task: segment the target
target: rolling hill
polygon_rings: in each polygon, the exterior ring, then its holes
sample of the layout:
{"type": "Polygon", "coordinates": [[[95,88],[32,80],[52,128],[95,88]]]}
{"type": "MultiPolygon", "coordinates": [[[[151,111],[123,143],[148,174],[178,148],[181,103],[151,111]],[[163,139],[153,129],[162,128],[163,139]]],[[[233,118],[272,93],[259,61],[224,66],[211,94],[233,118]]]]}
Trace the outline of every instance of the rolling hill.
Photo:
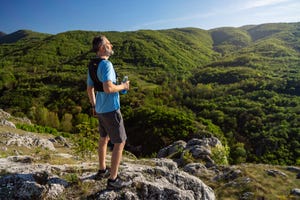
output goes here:
{"type": "Polygon", "coordinates": [[[121,96],[122,108],[129,138],[128,143],[133,146],[141,146],[140,155],[151,155],[163,146],[179,139],[187,140],[193,137],[202,137],[208,135],[215,135],[230,148],[230,163],[251,162],[259,162],[275,164],[300,164],[300,97],[300,78],[299,74],[300,60],[300,23],[276,23],[272,24],[250,25],[237,28],[229,27],[222,27],[210,30],[205,30],[194,28],[182,28],[162,30],[142,30],[130,32],[106,32],[72,31],[52,35],[23,30],[0,37],[0,107],[14,115],[22,117],[26,116],[36,123],[76,134],[76,126],[89,122],[91,127],[95,127],[95,120],[89,117],[89,104],[85,90],[86,66],[90,58],[94,56],[90,51],[90,42],[95,35],[104,34],[109,38],[114,46],[115,55],[110,58],[120,76],[128,75],[131,81],[131,91],[125,96],[121,96]]]}

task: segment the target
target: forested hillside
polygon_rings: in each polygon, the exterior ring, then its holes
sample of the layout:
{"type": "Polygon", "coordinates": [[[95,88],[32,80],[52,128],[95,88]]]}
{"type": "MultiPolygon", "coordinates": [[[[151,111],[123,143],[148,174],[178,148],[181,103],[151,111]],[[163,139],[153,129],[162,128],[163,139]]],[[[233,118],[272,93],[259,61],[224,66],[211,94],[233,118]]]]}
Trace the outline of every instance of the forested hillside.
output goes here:
{"type": "Polygon", "coordinates": [[[128,134],[128,144],[136,150],[136,154],[146,156],[153,155],[160,148],[178,139],[188,140],[193,137],[216,136],[230,148],[230,163],[255,162],[278,164],[300,164],[300,23],[280,23],[245,26],[237,28],[226,27],[209,30],[203,30],[195,28],[188,28],[161,30],[143,30],[131,32],[107,32],[71,31],[53,35],[23,30],[10,34],[0,34],[0,107],[16,116],[27,117],[37,124],[54,128],[58,131],[79,134],[83,127],[96,133],[97,120],[88,116],[90,107],[86,93],[86,65],[93,54],[89,52],[92,38],[100,34],[106,35],[114,45],[115,55],[110,58],[120,76],[128,75],[131,82],[131,89],[129,93],[121,96],[122,108],[128,134]]]}

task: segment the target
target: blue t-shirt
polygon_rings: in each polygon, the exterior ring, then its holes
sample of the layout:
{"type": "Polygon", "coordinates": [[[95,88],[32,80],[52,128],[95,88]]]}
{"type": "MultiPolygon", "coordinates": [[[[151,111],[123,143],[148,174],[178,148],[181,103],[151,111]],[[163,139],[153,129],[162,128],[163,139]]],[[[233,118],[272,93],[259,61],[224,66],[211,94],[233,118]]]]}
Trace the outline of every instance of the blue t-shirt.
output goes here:
{"type": "MultiPolygon", "coordinates": [[[[113,93],[108,93],[96,91],[96,104],[95,109],[97,113],[105,113],[114,111],[120,109],[120,103],[119,92],[113,93]]],[[[102,60],[99,64],[98,66],[97,73],[98,78],[101,82],[112,81],[113,84],[116,84],[117,80],[116,79],[116,75],[115,71],[111,62],[107,60],[102,60]]],[[[87,85],[90,86],[94,86],[94,83],[90,76],[89,72],[88,71],[87,81],[87,85]]]]}

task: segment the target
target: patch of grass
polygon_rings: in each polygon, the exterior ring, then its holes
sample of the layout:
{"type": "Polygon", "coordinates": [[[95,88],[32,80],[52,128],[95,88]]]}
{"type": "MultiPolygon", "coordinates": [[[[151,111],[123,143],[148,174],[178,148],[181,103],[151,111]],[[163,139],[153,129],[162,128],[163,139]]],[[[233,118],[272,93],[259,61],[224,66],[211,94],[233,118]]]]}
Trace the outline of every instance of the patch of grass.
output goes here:
{"type": "Polygon", "coordinates": [[[6,147],[6,150],[1,152],[0,156],[3,158],[9,157],[9,156],[26,155],[31,155],[32,150],[27,148],[23,146],[20,147],[16,145],[12,145],[8,146],[4,146],[6,147]]]}
{"type": "Polygon", "coordinates": [[[87,196],[90,195],[91,189],[93,187],[94,183],[90,182],[83,182],[79,185],[81,186],[80,189],[83,196],[87,196]]]}
{"type": "Polygon", "coordinates": [[[51,159],[50,164],[57,165],[72,164],[76,164],[77,162],[78,161],[74,160],[74,158],[65,157],[63,156],[59,156],[55,154],[54,153],[51,157],[51,159]]]}
{"type": "Polygon", "coordinates": [[[71,174],[66,174],[64,178],[66,181],[73,185],[74,184],[78,185],[80,181],[80,180],[77,174],[75,173],[69,173],[71,174]]]}
{"type": "Polygon", "coordinates": [[[139,164],[149,166],[154,166],[152,167],[156,166],[156,163],[149,159],[139,159],[133,162],[135,164],[139,164]]]}
{"type": "Polygon", "coordinates": [[[300,181],[295,178],[297,174],[289,171],[283,166],[266,165],[260,164],[245,164],[237,166],[242,172],[243,176],[227,182],[223,182],[225,181],[206,183],[214,188],[216,195],[218,199],[225,199],[229,200],[240,199],[246,193],[250,193],[252,194],[250,199],[258,199],[262,198],[267,199],[274,199],[287,200],[295,198],[289,195],[290,191],[294,188],[300,188],[300,181]],[[280,175],[272,176],[267,174],[266,170],[277,170],[287,175],[285,176],[280,175]]]}
{"type": "Polygon", "coordinates": [[[0,138],[1,138],[3,137],[1,133],[14,133],[22,135],[23,134],[28,133],[25,131],[20,129],[16,129],[11,127],[5,126],[0,126],[0,138]]]}
{"type": "Polygon", "coordinates": [[[106,180],[103,180],[99,181],[95,181],[97,182],[91,181],[80,182],[77,184],[72,185],[69,187],[67,187],[64,193],[65,199],[97,199],[95,195],[100,191],[106,188],[106,180]]]}
{"type": "Polygon", "coordinates": [[[185,151],[183,155],[182,159],[184,163],[184,165],[195,162],[195,160],[191,152],[187,151],[185,151]]]}
{"type": "Polygon", "coordinates": [[[132,153],[128,151],[124,150],[123,153],[124,158],[126,158],[126,160],[137,160],[137,157],[132,153]]]}

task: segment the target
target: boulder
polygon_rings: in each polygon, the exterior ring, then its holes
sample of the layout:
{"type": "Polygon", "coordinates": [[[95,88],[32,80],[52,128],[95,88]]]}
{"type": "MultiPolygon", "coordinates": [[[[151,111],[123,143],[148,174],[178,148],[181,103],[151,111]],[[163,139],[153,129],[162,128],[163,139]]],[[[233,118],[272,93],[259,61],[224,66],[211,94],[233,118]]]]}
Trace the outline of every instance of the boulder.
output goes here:
{"type": "Polygon", "coordinates": [[[158,153],[157,157],[160,158],[171,158],[175,161],[181,166],[186,164],[188,162],[192,162],[190,161],[196,160],[200,162],[201,160],[207,164],[204,165],[208,168],[215,166],[215,163],[213,159],[211,159],[211,148],[215,147],[219,145],[222,146],[221,142],[215,137],[212,137],[208,138],[202,138],[204,139],[194,138],[192,139],[187,142],[180,140],[173,143],[168,146],[161,149],[158,153]],[[188,155],[191,154],[192,160],[188,155]]]}
{"type": "Polygon", "coordinates": [[[5,119],[1,119],[0,121],[0,125],[7,126],[12,128],[16,128],[15,124],[5,119]]]}
{"type": "Polygon", "coordinates": [[[198,159],[199,158],[204,158],[206,156],[210,156],[211,154],[211,153],[210,149],[205,146],[195,145],[193,146],[192,146],[188,148],[187,148],[194,158],[198,159]]]}
{"type": "Polygon", "coordinates": [[[8,139],[6,143],[7,146],[14,145],[18,146],[19,147],[23,146],[27,148],[38,147],[40,147],[44,149],[48,149],[52,151],[54,151],[56,150],[53,144],[50,140],[37,137],[31,134],[24,135],[14,134],[10,133],[12,134],[7,134],[8,139]]]}
{"type": "Polygon", "coordinates": [[[266,170],[266,171],[268,175],[276,177],[278,175],[285,177],[286,177],[288,176],[284,173],[278,170],[273,170],[270,169],[266,170]]]}
{"type": "Polygon", "coordinates": [[[291,195],[300,196],[300,189],[299,188],[295,188],[293,189],[292,189],[290,193],[291,195]]]}
{"type": "Polygon", "coordinates": [[[227,181],[231,181],[237,179],[237,178],[242,176],[242,171],[240,169],[236,169],[233,167],[226,167],[218,172],[220,173],[215,177],[214,176],[214,180],[218,181],[222,180],[227,181]]]}
{"type": "Polygon", "coordinates": [[[190,163],[186,165],[185,165],[183,169],[186,172],[193,175],[197,176],[205,174],[209,174],[210,173],[205,166],[201,163],[190,163]]]}
{"type": "Polygon", "coordinates": [[[0,109],[0,119],[7,119],[11,118],[11,115],[3,110],[4,109],[0,109]]]}
{"type": "Polygon", "coordinates": [[[184,150],[186,146],[186,142],[182,140],[179,140],[168,146],[163,148],[158,152],[157,157],[160,158],[165,158],[178,153],[181,152],[182,152],[183,148],[184,150]]]}
{"type": "Polygon", "coordinates": [[[34,158],[30,156],[11,156],[6,158],[8,159],[8,160],[13,162],[28,163],[32,163],[34,160],[34,158]]]}
{"type": "Polygon", "coordinates": [[[300,173],[300,167],[290,166],[289,165],[286,169],[289,171],[297,173],[300,173]]]}
{"type": "Polygon", "coordinates": [[[67,184],[63,181],[60,181],[64,184],[51,183],[48,177],[42,182],[43,184],[38,183],[35,179],[38,175],[34,174],[10,174],[0,178],[0,199],[19,199],[23,200],[28,199],[58,199],[63,192],[67,184]]]}

